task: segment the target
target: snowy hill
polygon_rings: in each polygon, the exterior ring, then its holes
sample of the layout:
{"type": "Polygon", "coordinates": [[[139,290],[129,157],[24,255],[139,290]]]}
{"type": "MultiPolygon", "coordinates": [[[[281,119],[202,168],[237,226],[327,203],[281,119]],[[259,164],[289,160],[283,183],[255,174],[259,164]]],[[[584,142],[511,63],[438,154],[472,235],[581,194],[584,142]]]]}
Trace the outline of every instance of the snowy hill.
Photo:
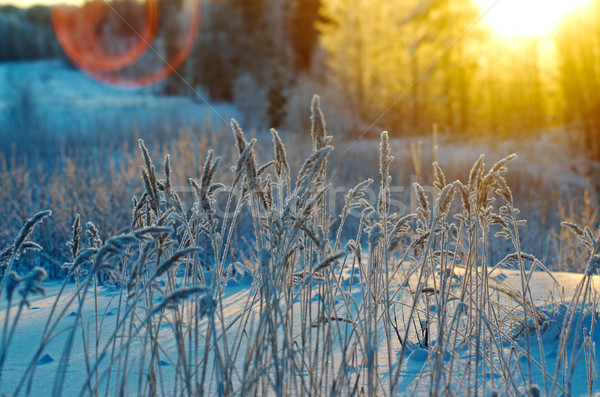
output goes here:
{"type": "Polygon", "coordinates": [[[69,67],[59,60],[17,63],[13,62],[0,63],[0,133],[17,134],[25,128],[35,129],[41,134],[105,134],[121,136],[137,129],[141,135],[171,131],[181,128],[201,128],[222,127],[232,117],[240,119],[241,115],[233,106],[226,104],[207,104],[199,98],[185,97],[170,97],[155,95],[156,88],[125,89],[115,88],[93,80],[80,71],[69,67]]]}

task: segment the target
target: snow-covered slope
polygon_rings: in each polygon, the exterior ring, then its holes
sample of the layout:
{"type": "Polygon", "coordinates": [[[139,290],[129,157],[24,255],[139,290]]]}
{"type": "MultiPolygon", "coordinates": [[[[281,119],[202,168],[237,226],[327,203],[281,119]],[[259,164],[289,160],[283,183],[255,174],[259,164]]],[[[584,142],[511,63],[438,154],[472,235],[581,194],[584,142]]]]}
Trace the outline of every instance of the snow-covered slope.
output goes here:
{"type": "MultiPolygon", "coordinates": [[[[240,119],[241,115],[236,108],[228,104],[214,104],[205,102],[190,89],[190,97],[171,97],[155,95],[156,88],[120,89],[93,80],[80,71],[67,66],[60,60],[16,63],[12,62],[0,63],[0,132],[8,131],[16,134],[24,127],[32,128],[42,133],[65,134],[118,134],[128,133],[136,129],[141,136],[149,132],[166,132],[188,127],[201,128],[222,128],[230,118],[240,119]]],[[[201,94],[203,99],[208,99],[205,95],[201,94]]]]}

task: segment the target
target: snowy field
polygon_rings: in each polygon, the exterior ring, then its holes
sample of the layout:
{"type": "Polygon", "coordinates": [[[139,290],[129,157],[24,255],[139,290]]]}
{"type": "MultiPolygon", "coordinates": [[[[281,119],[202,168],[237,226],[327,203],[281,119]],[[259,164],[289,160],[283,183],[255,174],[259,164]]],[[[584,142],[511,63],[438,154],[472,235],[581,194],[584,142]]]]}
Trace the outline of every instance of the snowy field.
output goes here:
{"type": "Polygon", "coordinates": [[[146,136],[168,132],[175,133],[177,128],[213,129],[222,127],[231,118],[242,119],[240,114],[232,105],[222,104],[207,104],[198,97],[168,97],[156,95],[156,87],[132,89],[118,89],[93,80],[75,68],[69,67],[59,60],[45,60],[33,62],[0,62],[0,131],[4,134],[23,135],[23,129],[35,130],[37,138],[45,135],[73,137],[83,134],[94,135],[103,135],[106,140],[119,140],[131,133],[135,129],[136,134],[146,136]]]}
{"type": "MultiPolygon", "coordinates": [[[[100,286],[78,313],[77,303],[70,300],[77,294],[74,282],[66,286],[59,301],[55,304],[62,284],[56,281],[42,283],[46,296],[38,295],[30,299],[30,305],[23,310],[2,374],[2,391],[11,394],[16,390],[34,357],[42,357],[34,361],[35,378],[29,386],[31,395],[47,395],[57,374],[66,340],[75,324],[75,318],[79,316],[87,333],[89,354],[93,363],[97,347],[101,356],[106,353],[105,348],[116,341],[118,347],[122,336],[113,334],[123,315],[119,306],[121,289],[114,286],[100,286]],[[56,336],[41,353],[36,350],[52,310],[54,317],[63,310],[66,314],[56,325],[56,336]],[[95,347],[96,332],[99,344],[95,347]]],[[[534,301],[547,316],[540,326],[541,345],[537,341],[534,334],[530,336],[531,350],[529,362],[534,364],[534,384],[538,385],[543,395],[549,395],[548,382],[535,367],[545,359],[546,368],[555,368],[560,337],[567,307],[583,275],[567,273],[553,273],[554,280],[545,273],[537,271],[531,274],[529,284],[534,301]]],[[[254,330],[259,319],[259,309],[255,307],[251,316],[243,315],[258,291],[252,285],[252,276],[238,276],[231,278],[223,291],[219,306],[230,335],[238,335],[243,329],[254,330]],[[249,317],[249,323],[242,322],[249,317]]],[[[180,390],[183,386],[176,370],[178,364],[177,336],[173,329],[179,323],[170,315],[166,315],[157,335],[157,342],[160,346],[160,369],[161,389],[158,394],[171,395],[188,394],[180,390]]],[[[427,395],[434,348],[412,346],[406,353],[407,357],[399,373],[401,395],[427,395]]],[[[66,370],[63,395],[74,396],[87,393],[86,382],[88,375],[81,331],[77,329],[66,370]]],[[[150,359],[151,353],[142,340],[145,335],[138,335],[130,347],[129,377],[126,388],[126,395],[138,395],[138,377],[147,375],[146,370],[139,368],[150,359]]],[[[109,395],[116,394],[123,377],[111,362],[108,354],[100,362],[98,373],[101,380],[100,391],[108,390],[109,395]]],[[[364,285],[347,269],[341,272],[344,293],[359,308],[364,285]]],[[[571,396],[588,395],[588,378],[584,359],[580,358],[574,369],[571,396]]],[[[509,357],[511,351],[515,351],[512,366],[526,366],[527,360],[525,338],[516,336],[512,344],[507,342],[503,347],[509,357]]],[[[444,366],[452,363],[457,374],[461,374],[469,365],[470,358],[466,346],[454,357],[444,357],[444,366]]],[[[495,277],[518,291],[521,282],[519,272],[512,270],[500,270],[495,277]]],[[[496,384],[487,373],[480,381],[487,384],[487,396],[494,388],[502,394],[501,374],[494,374],[496,384]]],[[[316,319],[318,311],[319,287],[315,284],[310,290],[311,307],[316,319]]],[[[381,353],[377,364],[382,380],[389,376],[386,355],[381,353]]],[[[243,343],[238,347],[242,353],[234,365],[237,371],[243,372],[244,362],[242,358],[249,346],[243,343]]],[[[300,338],[301,304],[296,302],[296,337],[300,338]]],[[[410,297],[407,285],[390,285],[399,291],[398,299],[410,297]]],[[[582,326],[587,329],[597,328],[597,318],[593,319],[588,315],[583,320],[582,326]]],[[[207,319],[194,325],[201,335],[206,333],[207,319]]],[[[2,301],[0,321],[6,321],[6,302],[2,301]]],[[[401,343],[395,343],[392,352],[395,360],[401,349],[401,343]]],[[[360,366],[348,363],[346,370],[353,372],[360,371],[360,366]]],[[[597,344],[600,336],[596,331],[591,337],[592,343],[597,344]]],[[[600,395],[600,386],[594,385],[592,389],[594,395],[600,395]]],[[[159,304],[165,298],[159,295],[154,298],[154,304],[159,304]]],[[[593,288],[597,291],[599,280],[594,275],[593,288]]],[[[345,312],[344,305],[337,302],[339,313],[345,312]]],[[[341,358],[334,351],[333,358],[340,364],[341,358]]],[[[14,304],[11,311],[13,316],[19,305],[14,304]]],[[[383,342],[378,350],[385,351],[383,342]]],[[[185,326],[188,320],[184,319],[181,325],[185,326]]],[[[210,376],[208,382],[217,382],[210,376]]],[[[429,309],[436,310],[433,303],[429,309]]],[[[378,332],[385,334],[382,327],[378,332]]]]}
{"type": "MultiPolygon", "coordinates": [[[[274,131],[251,139],[233,122],[233,138],[213,140],[224,156],[192,141],[182,141],[183,150],[152,160],[150,153],[161,152],[139,142],[139,156],[97,163],[85,180],[109,163],[113,190],[83,187],[83,195],[61,213],[57,209],[77,186],[69,186],[46,204],[56,213],[39,212],[0,249],[0,264],[5,272],[0,284],[0,392],[12,395],[239,395],[600,395],[597,365],[600,239],[584,222],[563,225],[564,234],[581,248],[569,258],[584,274],[548,272],[543,264],[555,253],[547,249],[539,259],[532,254],[536,241],[550,239],[547,219],[530,219],[537,211],[518,212],[517,205],[541,206],[538,201],[524,202],[513,198],[512,181],[518,182],[514,197],[545,195],[540,186],[565,195],[587,187],[581,158],[561,149],[560,134],[548,134],[539,142],[503,142],[495,146],[442,142],[437,164],[431,168],[432,152],[423,154],[420,179],[407,169],[411,139],[390,140],[384,132],[379,142],[341,143],[334,153],[317,97],[312,100],[311,142],[274,131]],[[42,250],[34,241],[60,248],[67,259],[61,263],[27,262],[25,252],[42,250]],[[119,225],[117,233],[99,233],[86,212],[95,210],[119,225]],[[65,282],[47,280],[45,267],[64,265],[65,282]],[[394,205],[394,183],[406,185],[402,213],[394,205]],[[343,186],[343,197],[327,202],[334,181],[343,186]],[[98,197],[115,201],[113,211],[100,208],[98,197]],[[182,186],[183,182],[194,204],[181,202],[182,186]],[[523,154],[519,163],[511,156],[501,159],[516,148],[523,154]],[[485,164],[478,152],[490,152],[491,166],[485,164]],[[55,228],[40,235],[33,231],[50,224],[55,228]],[[133,177],[139,193],[130,201],[133,177]],[[134,176],[120,182],[119,169],[134,176]]],[[[147,133],[187,125],[210,129],[239,114],[231,105],[204,106],[188,98],[158,98],[150,90],[114,91],[54,61],[0,66],[0,127],[6,131],[23,125],[42,134],[61,132],[67,138],[83,131],[105,131],[114,140],[134,126],[147,133]]],[[[31,178],[37,190],[26,209],[37,208],[45,195],[40,176],[25,168],[4,170],[5,192],[22,193],[21,181],[31,178]]],[[[58,184],[73,183],[68,166],[55,172],[58,184]]],[[[21,195],[6,208],[22,211],[21,195]]]]}

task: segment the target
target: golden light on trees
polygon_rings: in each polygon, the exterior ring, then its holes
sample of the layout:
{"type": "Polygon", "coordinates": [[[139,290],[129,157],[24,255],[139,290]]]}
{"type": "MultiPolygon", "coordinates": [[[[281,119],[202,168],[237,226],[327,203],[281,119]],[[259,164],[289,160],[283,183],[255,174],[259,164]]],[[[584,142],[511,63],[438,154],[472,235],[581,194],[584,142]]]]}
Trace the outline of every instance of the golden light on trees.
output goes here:
{"type": "Polygon", "coordinates": [[[552,33],[568,13],[574,10],[587,6],[590,0],[474,0],[477,6],[484,12],[488,11],[481,23],[486,25],[496,34],[505,38],[514,39],[529,37],[539,37],[546,36],[552,33]]]}
{"type": "Polygon", "coordinates": [[[0,6],[5,5],[13,5],[22,8],[26,8],[38,5],[52,6],[59,5],[74,5],[79,6],[83,4],[86,0],[0,0],[0,6]]]}

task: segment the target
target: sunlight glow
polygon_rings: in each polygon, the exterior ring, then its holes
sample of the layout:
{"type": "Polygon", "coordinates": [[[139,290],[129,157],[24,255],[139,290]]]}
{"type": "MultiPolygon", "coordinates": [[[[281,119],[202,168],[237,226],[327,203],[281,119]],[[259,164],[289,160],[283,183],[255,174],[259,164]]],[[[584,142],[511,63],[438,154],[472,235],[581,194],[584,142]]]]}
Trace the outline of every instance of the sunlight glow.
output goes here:
{"type": "Polygon", "coordinates": [[[27,8],[38,5],[52,6],[59,5],[82,5],[86,0],[0,0],[0,6],[5,5],[12,5],[21,8],[27,8]]]}
{"type": "Polygon", "coordinates": [[[534,37],[542,37],[551,34],[567,13],[576,9],[584,7],[589,4],[590,0],[473,0],[483,12],[490,10],[481,22],[488,26],[494,33],[507,38],[534,37]]]}

